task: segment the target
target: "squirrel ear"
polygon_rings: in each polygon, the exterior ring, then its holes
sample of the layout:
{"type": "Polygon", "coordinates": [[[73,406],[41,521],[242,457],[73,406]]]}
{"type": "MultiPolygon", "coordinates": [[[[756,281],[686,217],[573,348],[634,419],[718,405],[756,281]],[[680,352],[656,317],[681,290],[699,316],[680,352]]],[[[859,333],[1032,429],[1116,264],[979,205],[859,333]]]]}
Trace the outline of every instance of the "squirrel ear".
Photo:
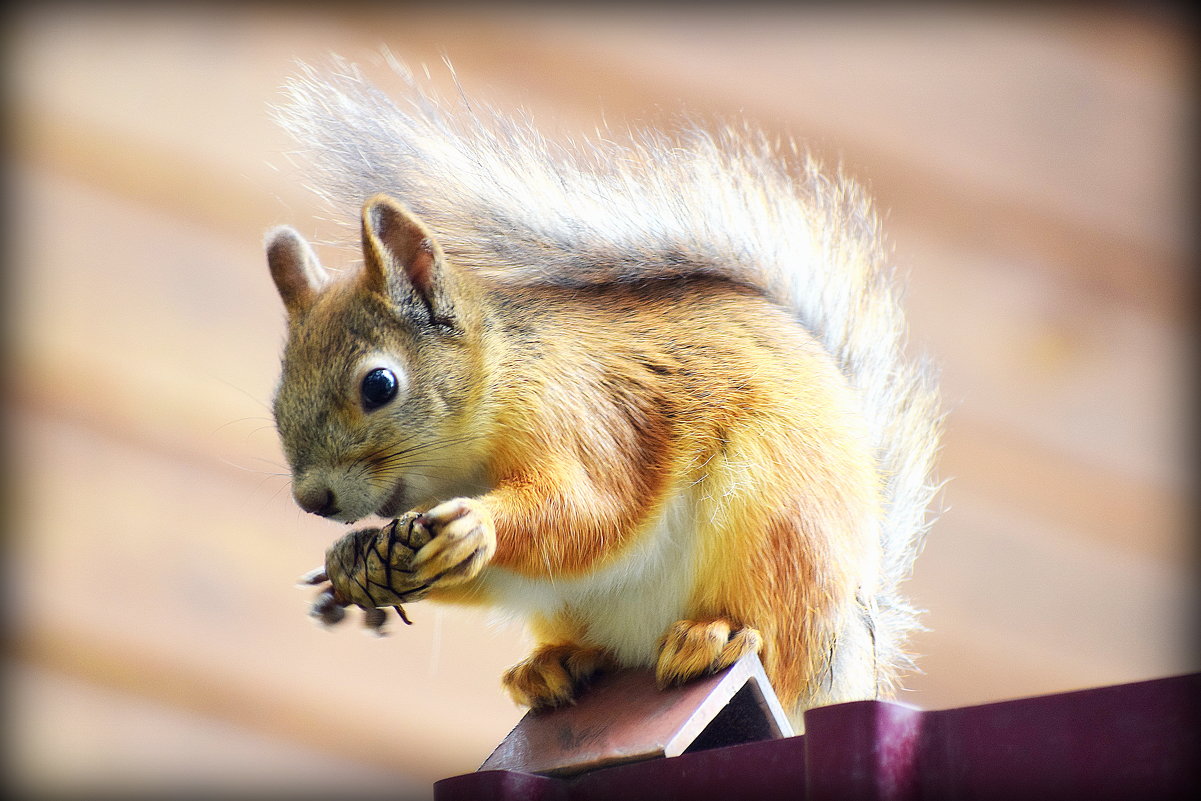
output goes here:
{"type": "Polygon", "coordinates": [[[274,282],[289,315],[293,315],[310,306],[317,293],[329,282],[329,274],[320,264],[314,252],[306,240],[290,227],[280,226],[269,232],[266,238],[266,251],[269,268],[274,282]]]}
{"type": "Polygon", "coordinates": [[[399,306],[404,307],[419,301],[420,312],[436,325],[453,325],[453,308],[448,291],[443,252],[431,233],[420,220],[396,200],[386,195],[376,195],[364,205],[362,215],[362,235],[365,260],[365,279],[371,288],[390,298],[399,306]]]}

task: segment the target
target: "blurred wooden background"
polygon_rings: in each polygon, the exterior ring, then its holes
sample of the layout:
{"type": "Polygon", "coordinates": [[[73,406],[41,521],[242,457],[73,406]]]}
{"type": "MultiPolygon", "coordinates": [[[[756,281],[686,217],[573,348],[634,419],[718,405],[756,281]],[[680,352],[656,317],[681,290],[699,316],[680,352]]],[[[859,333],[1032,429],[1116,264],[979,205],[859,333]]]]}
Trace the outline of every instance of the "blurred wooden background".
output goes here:
{"type": "MultiPolygon", "coordinates": [[[[424,793],[434,779],[475,769],[521,714],[498,691],[498,676],[526,647],[520,631],[456,609],[410,606],[415,625],[382,640],[314,627],[294,578],[317,563],[338,529],[293,507],[268,412],[284,321],[260,252],[263,230],[284,221],[315,237],[333,236],[266,113],[294,62],[339,51],[387,81],[375,55],[383,44],[413,64],[451,58],[469,92],[507,108],[522,106],[556,135],[668,123],[676,111],[747,118],[801,140],[869,185],[887,217],[898,263],[911,275],[912,339],[941,362],[951,419],[942,464],[946,506],[910,585],[931,629],[916,640],[922,667],[903,700],[933,709],[1195,671],[1196,555],[1190,533],[1190,273],[1197,209],[1191,204],[1194,50],[1177,18],[1069,5],[1059,11],[741,8],[727,13],[680,8],[399,10],[369,4],[330,14],[263,7],[41,4],[9,15],[8,320],[10,327],[8,542],[7,752],[10,781],[27,790],[82,792],[198,787],[289,792],[304,788],[424,793]]],[[[347,264],[355,254],[324,247],[327,264],[347,264]]]]}

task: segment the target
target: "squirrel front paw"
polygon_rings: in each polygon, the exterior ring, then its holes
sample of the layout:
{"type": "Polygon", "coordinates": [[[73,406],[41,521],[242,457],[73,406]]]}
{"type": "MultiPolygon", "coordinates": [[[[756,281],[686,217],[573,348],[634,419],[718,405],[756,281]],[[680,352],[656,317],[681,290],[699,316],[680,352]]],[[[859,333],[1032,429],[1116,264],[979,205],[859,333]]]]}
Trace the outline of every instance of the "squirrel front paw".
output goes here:
{"type": "Polygon", "coordinates": [[[413,561],[414,578],[419,582],[432,587],[457,584],[475,578],[496,552],[496,534],[491,516],[483,503],[467,498],[457,498],[440,504],[419,516],[418,521],[431,535],[430,541],[418,550],[413,561]]]}
{"type": "Polygon", "coordinates": [[[596,673],[612,666],[612,659],[601,649],[570,644],[542,645],[524,660],[508,670],[502,678],[502,684],[516,703],[535,709],[561,706],[574,701],[578,690],[596,673]]]}
{"type": "Polygon", "coordinates": [[[690,680],[715,673],[729,666],[748,653],[758,653],[762,646],[762,637],[758,630],[747,627],[737,628],[724,618],[706,621],[678,621],[670,627],[660,640],[656,677],[661,688],[685,683],[690,680]]]}

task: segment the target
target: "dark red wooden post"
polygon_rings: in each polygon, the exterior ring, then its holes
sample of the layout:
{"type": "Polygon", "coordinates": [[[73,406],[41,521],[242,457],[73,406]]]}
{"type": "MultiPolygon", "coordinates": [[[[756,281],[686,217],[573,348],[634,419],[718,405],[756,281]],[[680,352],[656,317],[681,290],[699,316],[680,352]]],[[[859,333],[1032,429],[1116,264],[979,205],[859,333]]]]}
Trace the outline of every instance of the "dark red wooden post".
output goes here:
{"type": "Polygon", "coordinates": [[[893,703],[867,701],[824,707],[805,713],[805,735],[740,742],[763,728],[729,726],[739,716],[761,723],[771,710],[755,701],[747,705],[749,679],[710,678],[704,688],[727,701],[726,716],[704,705],[705,690],[682,688],[659,705],[639,693],[637,677],[630,686],[617,681],[597,688],[618,720],[608,729],[603,716],[571,721],[573,707],[562,711],[560,734],[599,726],[608,733],[595,739],[605,746],[564,771],[562,756],[583,753],[569,742],[545,754],[528,753],[521,757],[528,767],[542,764],[549,776],[509,769],[489,769],[441,781],[435,785],[435,801],[643,801],[702,801],[737,798],[802,801],[991,801],[995,799],[1104,799],[1194,799],[1201,788],[1201,673],[1183,676],[948,710],[924,711],[893,703]],[[676,757],[680,740],[645,737],[661,714],[671,716],[673,703],[704,712],[708,725],[682,738],[690,741],[676,757]],[[628,734],[643,745],[613,759],[628,734]],[[643,725],[627,715],[640,704],[652,720],[643,725]],[[731,736],[740,744],[726,744],[722,738],[731,736]],[[625,705],[614,699],[628,691],[625,705]]]}

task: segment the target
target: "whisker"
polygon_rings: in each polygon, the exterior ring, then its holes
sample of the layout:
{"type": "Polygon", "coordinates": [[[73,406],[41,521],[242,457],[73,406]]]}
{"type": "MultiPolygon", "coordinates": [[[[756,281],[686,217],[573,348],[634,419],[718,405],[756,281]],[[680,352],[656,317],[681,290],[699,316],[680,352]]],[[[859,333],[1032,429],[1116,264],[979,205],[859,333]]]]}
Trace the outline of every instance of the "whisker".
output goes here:
{"type": "Polygon", "coordinates": [[[256,405],[269,412],[271,411],[271,404],[230,381],[219,376],[211,376],[217,381],[236,391],[252,401],[256,405]]]}
{"type": "MultiPolygon", "coordinates": [[[[218,457],[220,462],[225,465],[240,471],[260,475],[265,475],[271,477],[281,476],[286,477],[290,476],[290,473],[279,471],[281,470],[266,471],[242,465],[223,457],[218,457]]],[[[277,468],[283,467],[269,460],[267,460],[257,456],[257,460],[266,462],[269,466],[277,468]]]]}
{"type": "Polygon", "coordinates": [[[386,461],[431,450],[438,450],[484,438],[482,434],[473,434],[436,440],[407,447],[403,447],[389,452],[382,451],[372,456],[375,461],[386,461]]]}
{"type": "MultiPolygon", "coordinates": [[[[218,426],[210,431],[210,434],[216,434],[231,426],[251,421],[266,421],[269,425],[265,427],[274,427],[274,422],[269,418],[258,416],[248,416],[246,417],[230,420],[218,426]]],[[[254,431],[263,430],[260,427],[254,431]]]]}

